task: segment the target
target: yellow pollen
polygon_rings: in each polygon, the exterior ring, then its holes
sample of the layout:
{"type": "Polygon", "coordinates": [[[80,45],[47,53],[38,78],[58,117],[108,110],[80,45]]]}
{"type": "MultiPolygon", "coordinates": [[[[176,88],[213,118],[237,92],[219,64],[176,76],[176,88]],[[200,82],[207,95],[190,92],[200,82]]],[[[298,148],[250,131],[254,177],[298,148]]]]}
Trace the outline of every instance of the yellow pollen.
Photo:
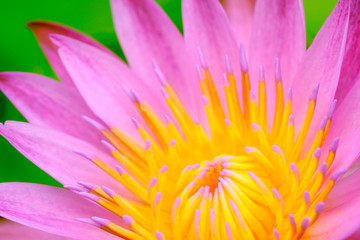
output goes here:
{"type": "Polygon", "coordinates": [[[272,100],[267,96],[263,69],[261,65],[257,97],[251,86],[246,61],[242,52],[242,79],[235,79],[228,57],[226,56],[227,72],[223,74],[225,96],[224,103],[220,98],[212,76],[199,49],[202,65],[199,69],[199,82],[210,133],[206,133],[204,126],[197,119],[192,119],[171,85],[165,78],[158,66],[154,64],[155,70],[161,82],[161,90],[172,117],[165,116],[165,122],[159,117],[148,103],[131,91],[130,96],[147,126],[143,126],[133,119],[135,125],[144,143],[137,142],[124,132],[116,127],[102,129],[102,133],[108,139],[102,143],[109,148],[113,157],[118,161],[118,165],[111,166],[93,156],[91,160],[128,190],[127,195],[102,186],[85,183],[78,183],[88,190],[80,194],[116,214],[123,220],[124,224],[120,225],[105,219],[91,218],[92,223],[108,232],[127,239],[181,240],[186,239],[206,240],[231,239],[301,239],[318,217],[324,205],[324,200],[342,173],[338,171],[329,177],[329,170],[334,160],[339,139],[335,139],[330,149],[321,149],[330,127],[334,102],[327,116],[323,120],[311,142],[307,141],[308,133],[316,107],[316,99],[319,85],[315,86],[309,98],[307,113],[301,127],[299,133],[295,133],[294,115],[292,113],[292,96],[291,89],[283,89],[279,61],[277,60],[274,80],[276,96],[272,100]],[[268,120],[267,103],[270,99],[275,102],[274,119],[268,120]],[[242,87],[242,94],[238,93],[238,85],[242,87]]]}

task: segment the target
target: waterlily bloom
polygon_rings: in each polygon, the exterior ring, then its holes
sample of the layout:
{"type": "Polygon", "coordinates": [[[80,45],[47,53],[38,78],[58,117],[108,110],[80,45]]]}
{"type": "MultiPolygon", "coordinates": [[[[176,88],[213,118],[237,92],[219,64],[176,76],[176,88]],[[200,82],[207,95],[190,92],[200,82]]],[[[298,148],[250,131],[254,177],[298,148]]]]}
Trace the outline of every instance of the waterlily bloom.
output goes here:
{"type": "Polygon", "coordinates": [[[29,24],[61,82],[31,73],[8,72],[0,74],[0,88],[30,123],[9,121],[0,126],[0,133],[27,158],[63,185],[66,189],[28,183],[0,183],[0,216],[23,225],[1,221],[0,232],[8,239],[158,239],[341,239],[358,237],[360,225],[360,172],[354,163],[359,156],[360,128],[360,3],[356,0],[340,0],[309,48],[306,51],[304,16],[302,2],[297,0],[240,0],[182,0],[184,31],[183,37],[154,0],[111,0],[116,32],[127,59],[128,65],[95,40],[60,25],[38,21],[29,24]]]}

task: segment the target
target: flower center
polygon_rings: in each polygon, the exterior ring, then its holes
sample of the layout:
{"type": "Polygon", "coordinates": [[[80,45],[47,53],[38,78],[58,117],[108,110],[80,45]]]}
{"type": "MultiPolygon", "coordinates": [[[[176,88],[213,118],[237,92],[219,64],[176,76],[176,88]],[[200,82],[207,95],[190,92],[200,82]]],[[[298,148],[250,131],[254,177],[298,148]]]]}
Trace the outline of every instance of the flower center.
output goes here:
{"type": "Polygon", "coordinates": [[[85,119],[98,128],[108,140],[103,142],[119,162],[117,166],[109,166],[99,159],[90,156],[92,161],[129,190],[129,194],[114,191],[106,187],[80,182],[79,184],[87,190],[81,194],[121,217],[126,225],[121,226],[107,220],[93,217],[89,220],[80,219],[121,237],[131,239],[300,239],[308,227],[316,220],[324,205],[323,201],[342,172],[328,176],[327,171],[334,160],[338,139],[334,140],[326,158],[321,149],[329,130],[333,111],[336,101],[332,105],[311,142],[304,145],[315,109],[317,93],[320,85],[315,86],[309,98],[307,112],[299,133],[295,133],[291,88],[284,97],[279,61],[276,62],[276,101],[272,128],[268,129],[266,90],[262,66],[260,70],[258,100],[251,89],[243,46],[241,50],[242,90],[242,99],[239,98],[237,82],[233,74],[229,60],[226,56],[227,73],[224,74],[224,87],[228,113],[226,117],[210,73],[200,49],[199,81],[203,96],[203,103],[208,121],[211,138],[198,121],[191,118],[158,66],[154,65],[155,71],[160,79],[162,92],[173,117],[165,117],[166,124],[157,116],[150,106],[131,89],[128,94],[144,119],[144,126],[134,119],[134,123],[145,143],[145,148],[117,127],[107,128],[87,118],[85,119]]]}

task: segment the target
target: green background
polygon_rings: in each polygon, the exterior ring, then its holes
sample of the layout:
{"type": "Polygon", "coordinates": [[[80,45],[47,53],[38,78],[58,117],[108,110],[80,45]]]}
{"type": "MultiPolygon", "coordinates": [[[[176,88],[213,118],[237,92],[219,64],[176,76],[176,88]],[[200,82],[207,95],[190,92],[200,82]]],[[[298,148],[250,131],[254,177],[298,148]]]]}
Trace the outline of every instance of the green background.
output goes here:
{"type": "MultiPolygon", "coordinates": [[[[1,25],[0,50],[0,71],[17,71],[34,72],[52,77],[56,77],[55,76],[45,58],[30,30],[26,28],[25,24],[31,20],[40,19],[49,20],[62,23],[77,29],[93,37],[107,46],[115,52],[121,55],[121,50],[118,44],[113,28],[111,16],[109,0],[63,0],[59,1],[39,0],[18,0],[16,1],[2,1],[0,20],[1,25]]],[[[17,181],[42,183],[60,186],[57,182],[22,156],[4,139],[0,136],[0,182],[17,181]]],[[[308,44],[310,43],[333,8],[337,0],[304,0],[308,44]]],[[[0,123],[9,120],[15,120],[26,121],[6,98],[1,92],[0,94],[0,123]]],[[[157,0],[179,28],[182,28],[181,21],[180,0],[157,0]]]]}

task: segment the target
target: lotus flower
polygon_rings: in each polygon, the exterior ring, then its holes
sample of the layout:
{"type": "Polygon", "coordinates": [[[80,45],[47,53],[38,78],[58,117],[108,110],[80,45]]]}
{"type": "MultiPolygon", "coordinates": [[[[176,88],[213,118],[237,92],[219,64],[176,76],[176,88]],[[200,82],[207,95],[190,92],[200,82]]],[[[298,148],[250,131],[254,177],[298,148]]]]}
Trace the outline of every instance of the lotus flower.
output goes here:
{"type": "Polygon", "coordinates": [[[304,15],[301,0],[252,1],[182,0],[184,31],[183,37],[158,5],[151,0],[111,0],[116,31],[127,59],[128,65],[99,43],[75,31],[59,25],[40,21],[29,24],[61,82],[31,73],[8,72],[0,74],[0,88],[30,122],[7,122],[0,127],[0,133],[25,156],[63,185],[66,189],[28,183],[0,183],[0,215],[15,222],[1,221],[2,235],[7,239],[115,239],[278,239],[356,239],[360,225],[360,172],[354,163],[359,155],[360,129],[360,39],[360,3],[356,0],[340,0],[309,48],[306,50],[304,15]]]}

